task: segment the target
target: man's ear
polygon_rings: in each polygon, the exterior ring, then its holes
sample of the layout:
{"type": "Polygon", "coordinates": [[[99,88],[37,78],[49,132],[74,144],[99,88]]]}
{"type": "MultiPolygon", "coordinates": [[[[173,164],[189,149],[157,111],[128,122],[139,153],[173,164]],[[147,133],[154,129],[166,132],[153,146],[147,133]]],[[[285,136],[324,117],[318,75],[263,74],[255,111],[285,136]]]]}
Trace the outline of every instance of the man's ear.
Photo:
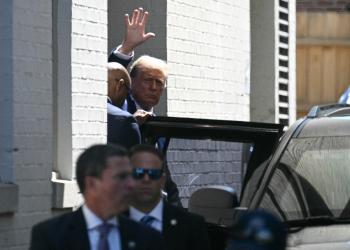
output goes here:
{"type": "Polygon", "coordinates": [[[117,82],[116,87],[116,89],[118,92],[122,89],[124,84],[124,81],[125,80],[121,79],[117,82]]]}
{"type": "Polygon", "coordinates": [[[84,180],[85,185],[85,189],[87,190],[94,191],[96,190],[96,178],[92,176],[86,176],[84,180]]]}

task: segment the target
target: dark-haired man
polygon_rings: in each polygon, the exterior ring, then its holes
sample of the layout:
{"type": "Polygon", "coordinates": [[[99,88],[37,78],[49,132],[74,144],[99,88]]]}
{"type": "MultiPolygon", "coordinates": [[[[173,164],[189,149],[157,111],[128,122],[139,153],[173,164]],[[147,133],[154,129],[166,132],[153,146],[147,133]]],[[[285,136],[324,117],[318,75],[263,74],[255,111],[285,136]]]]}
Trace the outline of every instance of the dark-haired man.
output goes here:
{"type": "Polygon", "coordinates": [[[129,216],[136,221],[140,221],[161,232],[165,243],[166,250],[205,250],[209,249],[209,242],[205,227],[205,222],[203,217],[199,215],[191,213],[172,205],[163,199],[162,192],[166,179],[164,172],[164,156],[160,150],[150,145],[139,145],[132,148],[130,153],[133,177],[135,180],[135,186],[129,211],[129,216]]]}
{"type": "Polygon", "coordinates": [[[77,162],[76,171],[77,180],[79,188],[85,199],[85,204],[76,211],[45,221],[33,227],[30,250],[71,250],[82,249],[101,250],[142,249],[163,249],[162,239],[159,233],[144,226],[134,222],[123,216],[116,216],[128,208],[134,183],[131,177],[131,167],[127,152],[124,148],[111,145],[95,145],[86,150],[79,158],[77,162]]]}

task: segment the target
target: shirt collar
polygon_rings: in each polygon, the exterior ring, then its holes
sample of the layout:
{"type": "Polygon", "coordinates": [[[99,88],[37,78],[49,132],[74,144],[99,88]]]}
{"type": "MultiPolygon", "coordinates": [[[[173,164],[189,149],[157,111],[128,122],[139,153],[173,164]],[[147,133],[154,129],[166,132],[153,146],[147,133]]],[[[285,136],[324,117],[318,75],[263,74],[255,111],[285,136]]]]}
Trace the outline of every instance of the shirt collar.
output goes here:
{"type": "Polygon", "coordinates": [[[110,104],[113,104],[110,98],[110,97],[107,96],[107,99],[110,104]]]}
{"type": "MultiPolygon", "coordinates": [[[[99,217],[90,210],[86,204],[85,203],[82,207],[82,211],[85,219],[87,228],[88,230],[92,230],[104,223],[99,217]]],[[[114,217],[107,221],[108,224],[111,224],[117,227],[118,227],[119,223],[118,222],[117,217],[114,217]]]]}
{"type": "Polygon", "coordinates": [[[157,220],[161,222],[162,222],[163,214],[163,208],[164,206],[163,199],[161,199],[155,208],[148,214],[146,214],[131,206],[130,207],[129,211],[130,213],[130,217],[137,221],[140,221],[144,216],[149,215],[153,217],[157,220]]]}
{"type": "MultiPolygon", "coordinates": [[[[136,102],[132,95],[130,96],[131,100],[133,100],[135,102],[136,110],[141,109],[143,110],[140,105],[136,102]]],[[[153,112],[153,107],[149,110],[144,110],[146,111],[154,113],[153,112]]]]}

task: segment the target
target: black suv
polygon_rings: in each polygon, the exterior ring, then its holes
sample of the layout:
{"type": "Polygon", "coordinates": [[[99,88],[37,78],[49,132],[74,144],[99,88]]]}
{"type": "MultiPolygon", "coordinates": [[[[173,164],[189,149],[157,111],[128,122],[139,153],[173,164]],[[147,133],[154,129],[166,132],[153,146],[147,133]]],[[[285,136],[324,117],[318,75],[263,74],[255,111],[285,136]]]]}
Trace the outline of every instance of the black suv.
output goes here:
{"type": "Polygon", "coordinates": [[[307,116],[299,120],[283,133],[283,125],[273,124],[164,117],[152,117],[142,128],[144,143],[155,144],[159,137],[166,137],[166,143],[164,149],[173,179],[178,185],[183,205],[191,211],[199,213],[205,216],[212,242],[213,249],[224,249],[226,239],[234,230],[235,221],[247,210],[264,209],[273,213],[283,221],[287,222],[290,228],[288,235],[287,249],[350,249],[350,104],[331,104],[314,107],[307,116]]]}

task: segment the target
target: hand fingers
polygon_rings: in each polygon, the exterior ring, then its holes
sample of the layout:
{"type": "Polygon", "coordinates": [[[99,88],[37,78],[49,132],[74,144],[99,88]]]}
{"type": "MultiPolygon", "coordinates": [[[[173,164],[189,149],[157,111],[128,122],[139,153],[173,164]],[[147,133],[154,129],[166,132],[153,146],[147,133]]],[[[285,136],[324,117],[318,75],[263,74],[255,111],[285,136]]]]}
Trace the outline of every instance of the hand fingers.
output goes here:
{"type": "Polygon", "coordinates": [[[141,22],[142,25],[146,25],[148,17],[148,12],[146,12],[145,11],[144,16],[141,22]]]}
{"type": "Polygon", "coordinates": [[[141,23],[142,16],[143,12],[143,10],[144,9],[140,8],[139,7],[138,14],[136,21],[137,24],[141,23]]]}
{"type": "Polygon", "coordinates": [[[129,15],[127,14],[125,14],[125,21],[127,25],[130,25],[129,15]]]}
{"type": "Polygon", "coordinates": [[[136,21],[139,13],[138,10],[134,10],[132,18],[131,24],[134,24],[136,21]]]}
{"type": "Polygon", "coordinates": [[[156,35],[153,33],[147,33],[145,36],[146,40],[151,37],[154,37],[156,35]]]}

